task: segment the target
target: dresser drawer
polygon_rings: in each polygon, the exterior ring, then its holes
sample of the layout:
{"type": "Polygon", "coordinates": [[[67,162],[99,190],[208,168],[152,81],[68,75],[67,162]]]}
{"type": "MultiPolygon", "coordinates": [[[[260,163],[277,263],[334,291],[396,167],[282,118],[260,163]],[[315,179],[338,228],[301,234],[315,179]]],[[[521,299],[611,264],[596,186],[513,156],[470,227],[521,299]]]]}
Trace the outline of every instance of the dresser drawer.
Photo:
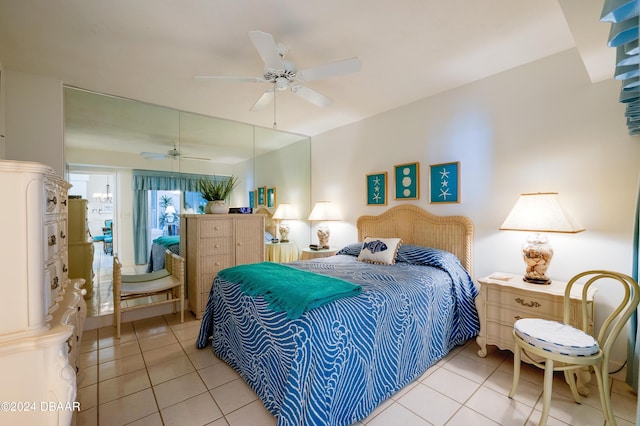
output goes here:
{"type": "Polygon", "coordinates": [[[219,219],[221,220],[205,220],[201,221],[200,226],[200,232],[199,237],[203,239],[215,237],[233,237],[233,221],[229,219],[225,220],[219,219]]]}
{"type": "Polygon", "coordinates": [[[200,239],[200,244],[201,256],[214,256],[227,254],[231,254],[234,250],[232,237],[219,237],[215,238],[200,239]]]}
{"type": "MultiPolygon", "coordinates": [[[[510,291],[507,289],[487,288],[487,319],[499,320],[505,323],[513,323],[515,315],[524,318],[540,318],[555,319],[563,317],[563,311],[564,307],[562,298],[545,294],[523,291],[510,291]]],[[[570,312],[571,320],[575,321],[575,313],[572,306],[570,312]]]]}
{"type": "Polygon", "coordinates": [[[211,256],[205,256],[201,257],[200,262],[200,274],[215,274],[219,271],[226,268],[230,267],[234,265],[234,259],[233,254],[221,254],[223,255],[211,256]]]}

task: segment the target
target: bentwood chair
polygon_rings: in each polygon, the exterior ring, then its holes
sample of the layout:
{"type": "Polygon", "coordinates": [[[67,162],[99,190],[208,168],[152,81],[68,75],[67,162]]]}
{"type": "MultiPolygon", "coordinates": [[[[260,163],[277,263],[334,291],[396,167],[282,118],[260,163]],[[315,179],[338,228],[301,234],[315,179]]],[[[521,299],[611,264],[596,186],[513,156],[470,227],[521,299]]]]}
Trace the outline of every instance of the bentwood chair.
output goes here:
{"type": "Polygon", "coordinates": [[[553,375],[554,371],[563,371],[565,379],[569,385],[573,396],[577,403],[582,402],[576,386],[575,373],[580,369],[593,368],[597,381],[604,418],[611,426],[616,424],[611,404],[609,390],[610,384],[608,371],[610,351],[621,330],[637,307],[640,300],[640,289],[634,279],[624,274],[602,270],[593,270],[578,274],[569,281],[565,290],[563,323],[541,319],[530,318],[520,319],[515,322],[513,334],[515,343],[514,358],[514,373],[512,389],[509,394],[510,399],[516,394],[519,378],[521,357],[523,353],[532,364],[544,370],[543,408],[539,425],[546,425],[551,402],[553,375]],[[618,306],[605,320],[596,338],[587,333],[591,319],[587,315],[587,295],[589,287],[596,282],[621,284],[624,289],[624,294],[618,306]],[[580,329],[569,326],[570,312],[570,295],[572,286],[579,282],[584,284],[582,288],[582,322],[580,329]]]}
{"type": "Polygon", "coordinates": [[[181,322],[184,322],[184,259],[168,250],[165,251],[165,269],[147,273],[131,275],[122,275],[121,270],[122,266],[117,256],[114,256],[113,269],[114,324],[116,328],[116,337],[120,339],[121,317],[123,312],[135,309],[163,304],[174,303],[174,313],[179,310],[181,322]],[[131,304],[126,301],[142,299],[137,301],[142,303],[131,304]],[[124,302],[128,303],[124,307],[124,302]]]}

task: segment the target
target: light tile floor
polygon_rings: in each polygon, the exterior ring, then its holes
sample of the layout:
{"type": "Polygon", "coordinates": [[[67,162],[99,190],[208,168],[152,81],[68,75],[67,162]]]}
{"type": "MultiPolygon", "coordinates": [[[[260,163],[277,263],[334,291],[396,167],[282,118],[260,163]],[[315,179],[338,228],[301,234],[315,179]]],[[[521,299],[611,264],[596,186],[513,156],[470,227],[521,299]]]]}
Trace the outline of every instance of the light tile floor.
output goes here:
{"type": "MultiPolygon", "coordinates": [[[[113,326],[85,331],[81,345],[81,368],[78,379],[78,399],[82,410],[77,415],[77,425],[274,425],[276,421],[253,392],[234,370],[214,356],[210,348],[199,350],[194,347],[201,322],[188,313],[184,323],[179,323],[176,315],[166,315],[123,324],[122,339],[114,339],[113,326]]],[[[541,406],[542,371],[530,366],[523,366],[519,390],[513,401],[507,397],[511,383],[513,366],[512,353],[492,348],[486,358],[478,358],[476,342],[470,340],[466,345],[456,348],[423,375],[384,403],[360,425],[534,425],[538,422],[541,406]]],[[[568,387],[559,376],[554,384],[554,394],[548,425],[602,425],[603,421],[596,386],[591,384],[591,395],[580,405],[573,402],[568,387]]],[[[619,426],[635,425],[636,397],[622,381],[614,380],[612,401],[619,426]]]]}

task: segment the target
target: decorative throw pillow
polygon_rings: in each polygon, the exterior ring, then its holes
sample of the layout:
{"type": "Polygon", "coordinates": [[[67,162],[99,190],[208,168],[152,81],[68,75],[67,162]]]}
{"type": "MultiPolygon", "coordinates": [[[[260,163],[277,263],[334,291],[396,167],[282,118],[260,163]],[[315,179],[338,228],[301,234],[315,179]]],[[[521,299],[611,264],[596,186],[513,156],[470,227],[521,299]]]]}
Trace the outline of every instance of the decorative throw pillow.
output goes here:
{"type": "Polygon", "coordinates": [[[358,261],[381,264],[394,264],[396,255],[401,242],[401,238],[382,238],[366,237],[362,245],[362,248],[358,257],[358,261]]]}

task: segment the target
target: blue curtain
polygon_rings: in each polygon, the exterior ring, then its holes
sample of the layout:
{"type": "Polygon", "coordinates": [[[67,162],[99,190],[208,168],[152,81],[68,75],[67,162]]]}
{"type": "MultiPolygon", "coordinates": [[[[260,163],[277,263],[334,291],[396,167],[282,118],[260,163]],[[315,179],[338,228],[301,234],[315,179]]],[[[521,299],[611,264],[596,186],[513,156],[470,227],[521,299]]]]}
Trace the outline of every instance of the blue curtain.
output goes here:
{"type": "MultiPolygon", "coordinates": [[[[198,180],[208,175],[178,173],[143,170],[133,170],[132,188],[133,190],[133,206],[132,210],[133,218],[133,223],[134,255],[136,264],[142,264],[147,263],[150,248],[148,245],[148,218],[149,212],[148,195],[147,191],[152,190],[178,190],[184,192],[198,192],[198,180]]],[[[229,177],[216,176],[216,179],[229,179],[229,177]]]]}
{"type": "Polygon", "coordinates": [[[619,101],[626,105],[625,117],[628,130],[630,135],[640,135],[640,49],[638,48],[639,28],[640,0],[605,0],[601,17],[601,21],[611,23],[610,34],[607,42],[608,46],[616,49],[616,58],[614,78],[621,81],[621,89],[619,101]]]}

